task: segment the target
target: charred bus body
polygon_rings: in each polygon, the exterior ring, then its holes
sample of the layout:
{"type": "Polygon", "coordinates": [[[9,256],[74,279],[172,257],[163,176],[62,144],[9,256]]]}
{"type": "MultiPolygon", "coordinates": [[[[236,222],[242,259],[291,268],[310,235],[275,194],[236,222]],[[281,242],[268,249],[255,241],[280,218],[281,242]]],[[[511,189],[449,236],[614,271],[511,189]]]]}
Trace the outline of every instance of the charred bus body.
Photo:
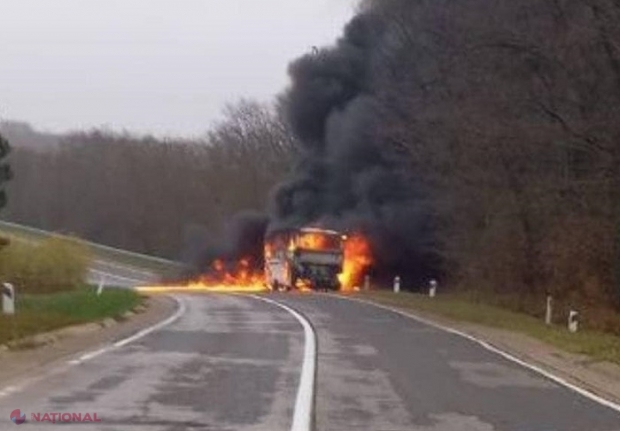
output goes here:
{"type": "Polygon", "coordinates": [[[342,273],[344,261],[344,241],[346,237],[335,231],[315,228],[303,228],[274,231],[268,234],[265,239],[265,279],[270,289],[275,290],[305,289],[320,290],[339,290],[340,284],[338,276],[342,273]]]}

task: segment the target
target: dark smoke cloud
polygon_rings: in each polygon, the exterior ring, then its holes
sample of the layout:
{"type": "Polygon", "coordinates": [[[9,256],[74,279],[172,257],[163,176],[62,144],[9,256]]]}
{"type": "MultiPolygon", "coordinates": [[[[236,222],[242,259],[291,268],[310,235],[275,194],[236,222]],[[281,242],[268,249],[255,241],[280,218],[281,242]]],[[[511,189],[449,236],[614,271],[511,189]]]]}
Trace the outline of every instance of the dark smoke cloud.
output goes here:
{"type": "Polygon", "coordinates": [[[189,264],[189,269],[185,277],[194,278],[209,272],[212,268],[213,263],[217,258],[228,265],[232,271],[240,259],[248,259],[250,268],[260,268],[263,264],[262,260],[263,248],[263,241],[269,221],[268,216],[256,212],[249,211],[236,214],[226,226],[221,238],[213,238],[205,232],[197,232],[195,228],[188,236],[184,261],[189,264]]]}
{"type": "Polygon", "coordinates": [[[257,215],[239,217],[229,229],[225,247],[212,248],[201,257],[204,263],[221,256],[237,258],[253,250],[261,254],[264,230],[313,224],[348,232],[361,231],[370,237],[377,262],[373,270],[376,275],[391,277],[397,273],[415,283],[431,275],[437,263],[433,257],[433,222],[424,202],[428,192],[417,186],[405,159],[392,145],[381,138],[381,114],[375,86],[376,71],[382,68],[380,52],[388,30],[381,18],[365,11],[351,21],[335,46],[300,58],[290,66],[291,86],[285,98],[289,121],[303,147],[291,178],[273,190],[268,219],[257,215]]]}
{"type": "Polygon", "coordinates": [[[322,149],[327,142],[328,120],[336,111],[345,109],[350,102],[366,92],[370,92],[370,65],[372,48],[380,41],[382,24],[370,15],[356,17],[346,28],[344,37],[340,40],[335,48],[321,50],[318,54],[309,54],[299,59],[292,64],[289,71],[292,81],[292,88],[288,95],[288,108],[289,118],[295,131],[304,144],[312,150],[322,149]]]}
{"type": "Polygon", "coordinates": [[[417,185],[404,157],[396,151],[395,147],[381,138],[381,110],[375,87],[375,72],[381,68],[380,54],[388,29],[380,18],[368,12],[355,18],[346,28],[344,36],[334,48],[321,50],[317,55],[307,55],[293,63],[290,69],[292,85],[288,95],[288,115],[294,130],[303,143],[305,152],[291,179],[278,187],[274,194],[271,210],[272,219],[271,228],[318,223],[327,227],[348,231],[362,230],[370,237],[377,260],[374,271],[379,275],[392,276],[397,272],[417,282],[431,274],[436,264],[434,257],[433,223],[424,201],[428,192],[417,185]]]}

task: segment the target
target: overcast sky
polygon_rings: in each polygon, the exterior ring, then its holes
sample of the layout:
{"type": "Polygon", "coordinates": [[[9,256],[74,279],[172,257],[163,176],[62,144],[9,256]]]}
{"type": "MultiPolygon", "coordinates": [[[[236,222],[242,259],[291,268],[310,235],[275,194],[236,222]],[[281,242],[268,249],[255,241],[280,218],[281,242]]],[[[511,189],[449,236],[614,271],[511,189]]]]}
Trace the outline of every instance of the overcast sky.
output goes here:
{"type": "Polygon", "coordinates": [[[161,134],[194,135],[204,132],[212,121],[216,120],[225,104],[246,96],[266,101],[288,85],[286,70],[289,62],[317,45],[331,44],[340,34],[343,26],[353,13],[356,0],[0,0],[0,118],[27,121],[40,128],[57,131],[98,126],[161,134]]]}

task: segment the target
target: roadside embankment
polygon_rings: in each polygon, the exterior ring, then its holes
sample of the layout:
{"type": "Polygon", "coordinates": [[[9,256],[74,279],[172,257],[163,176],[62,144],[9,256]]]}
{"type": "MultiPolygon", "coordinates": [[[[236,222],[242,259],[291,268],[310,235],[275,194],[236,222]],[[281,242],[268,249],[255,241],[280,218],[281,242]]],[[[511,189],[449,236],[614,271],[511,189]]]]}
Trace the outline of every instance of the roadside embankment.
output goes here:
{"type": "MultiPolygon", "coordinates": [[[[176,311],[178,304],[172,298],[165,296],[142,297],[131,292],[120,290],[108,290],[101,297],[108,295],[108,299],[97,306],[95,310],[70,313],[76,321],[88,319],[89,323],[74,324],[46,332],[38,332],[16,342],[13,348],[5,347],[0,351],[0,359],[4,365],[0,369],[0,385],[6,385],[24,378],[44,373],[47,369],[52,368],[85,351],[93,350],[97,348],[131,336],[166,319],[176,311]],[[123,298],[117,295],[125,295],[121,292],[131,293],[136,296],[137,301],[132,297],[123,298]],[[131,304],[137,304],[132,309],[131,304]]],[[[55,301],[55,309],[63,309],[71,304],[89,304],[91,299],[78,298],[66,299],[55,301]]],[[[42,304],[32,304],[34,308],[42,304]]]]}
{"type": "Polygon", "coordinates": [[[33,336],[37,334],[43,333],[69,326],[87,323],[123,319],[128,313],[141,305],[142,299],[137,293],[131,290],[115,289],[107,289],[99,297],[93,288],[83,288],[78,290],[44,295],[26,295],[18,296],[16,305],[17,313],[12,316],[0,316],[0,345],[6,345],[10,348],[26,348],[30,345],[40,344],[33,336]]]}
{"type": "Polygon", "coordinates": [[[372,291],[353,294],[352,297],[370,301],[407,312],[443,326],[453,328],[482,340],[518,358],[551,371],[571,382],[609,399],[620,402],[620,337],[610,334],[588,330],[581,330],[576,333],[569,332],[566,327],[558,325],[547,326],[540,319],[482,303],[471,302],[461,297],[447,294],[431,298],[425,295],[402,292],[398,294],[386,291],[372,291]]]}

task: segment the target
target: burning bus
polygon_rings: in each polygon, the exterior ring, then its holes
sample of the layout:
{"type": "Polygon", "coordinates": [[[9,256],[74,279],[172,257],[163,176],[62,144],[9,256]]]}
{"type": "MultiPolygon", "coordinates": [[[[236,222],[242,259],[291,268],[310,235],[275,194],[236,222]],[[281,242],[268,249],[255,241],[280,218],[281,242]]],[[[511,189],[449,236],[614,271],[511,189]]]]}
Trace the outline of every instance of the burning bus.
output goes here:
{"type": "Polygon", "coordinates": [[[186,285],[180,286],[169,285],[155,286],[143,286],[139,290],[143,292],[164,292],[177,289],[184,291],[229,292],[260,292],[268,288],[272,290],[331,290],[352,291],[357,289],[374,262],[371,244],[368,238],[361,232],[354,232],[343,235],[337,231],[313,228],[303,228],[274,231],[266,235],[264,243],[264,270],[249,256],[236,261],[219,258],[211,262],[209,267],[202,276],[186,285]]]}
{"type": "Polygon", "coordinates": [[[339,278],[343,271],[345,256],[344,242],[347,238],[336,231],[314,228],[277,230],[268,234],[265,239],[265,280],[270,289],[275,290],[305,289],[318,290],[338,290],[341,286],[339,278]]]}

